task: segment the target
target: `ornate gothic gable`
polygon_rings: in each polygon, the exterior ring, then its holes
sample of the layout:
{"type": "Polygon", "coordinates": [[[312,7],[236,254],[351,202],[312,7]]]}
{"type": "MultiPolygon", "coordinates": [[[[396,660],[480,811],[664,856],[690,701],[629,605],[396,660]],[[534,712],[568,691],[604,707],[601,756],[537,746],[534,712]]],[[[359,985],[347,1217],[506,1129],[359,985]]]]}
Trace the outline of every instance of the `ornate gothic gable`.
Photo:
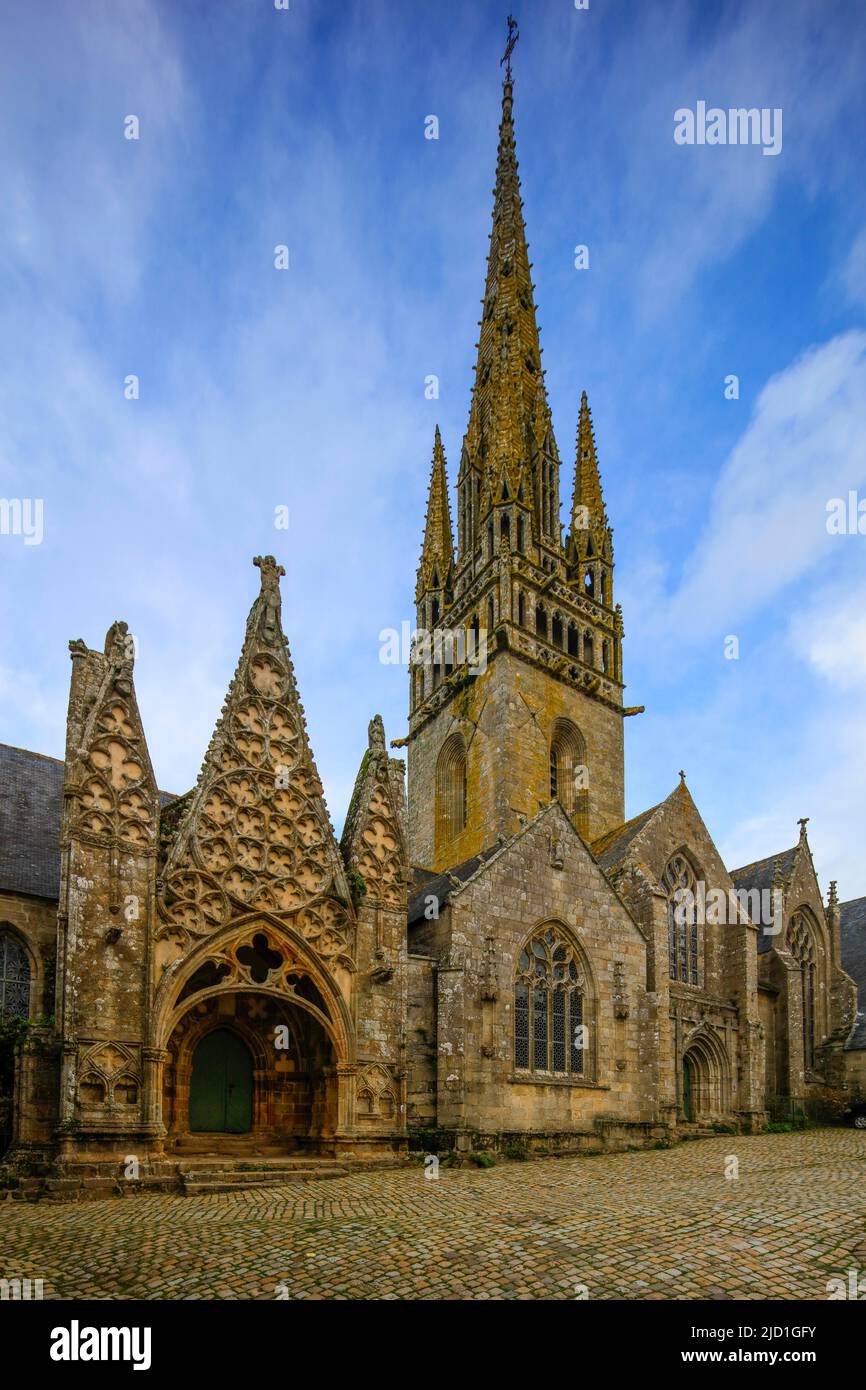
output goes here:
{"type": "Polygon", "coordinates": [[[402,764],[388,757],[382,720],[377,714],[368,726],[369,746],[361,765],[346,820],[341,845],[347,864],[363,876],[369,896],[389,906],[404,908],[406,903],[406,862],[402,773],[402,764]]]}
{"type": "Polygon", "coordinates": [[[242,654],[196,784],[169,847],[162,875],[160,935],[179,935],[182,939],[206,936],[235,916],[255,911],[294,915],[293,925],[327,958],[347,955],[351,925],[348,888],[309,743],[287,641],[281,628],[279,578],[284,572],[270,556],[253,561],[261,570],[261,591],[249,615],[242,654]]]}
{"type": "Polygon", "coordinates": [[[102,844],[120,843],[124,847],[139,851],[157,847],[158,795],[133,686],[133,643],[125,623],[115,622],[106,637],[104,654],[89,651],[80,639],[69,643],[73,661],[83,667],[74,673],[74,707],[70,712],[77,724],[74,741],[67,751],[67,774],[65,788],[69,804],[66,832],[102,844]]]}

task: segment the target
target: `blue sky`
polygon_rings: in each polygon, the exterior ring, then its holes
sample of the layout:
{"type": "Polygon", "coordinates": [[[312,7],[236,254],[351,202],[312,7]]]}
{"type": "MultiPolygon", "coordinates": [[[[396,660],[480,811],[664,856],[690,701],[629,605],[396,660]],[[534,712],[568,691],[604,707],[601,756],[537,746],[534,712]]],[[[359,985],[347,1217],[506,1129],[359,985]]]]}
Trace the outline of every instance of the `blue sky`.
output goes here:
{"type": "MultiPolygon", "coordinates": [[[[362,0],[212,3],[8,3],[2,15],[0,290],[0,497],[44,498],[43,544],[0,535],[0,740],[63,756],[69,637],[100,645],[111,621],[123,617],[139,642],[136,685],[160,785],[179,793],[194,780],[235,664],[258,578],[250,557],[273,551],[285,566],[283,614],[330,812],[340,826],[372,713],[382,712],[389,738],[406,733],[406,670],[380,663],[379,631],[410,619],[435,422],[440,422],[453,485],[466,418],[489,231],[506,5],[362,0]],[[274,245],[289,245],[290,270],[274,270],[274,245]],[[140,117],[140,140],[122,138],[126,115],[140,117]],[[140,399],[123,398],[127,374],[140,376],[140,399]],[[440,119],[439,140],[423,138],[428,114],[440,119]],[[439,400],[424,398],[428,375],[440,377],[439,400]],[[274,529],[276,507],[289,507],[289,530],[274,529]]],[[[702,0],[592,0],[586,12],[566,0],[513,1],[522,32],[514,60],[518,152],[549,392],[569,499],[579,394],[589,391],[616,551],[616,596],[624,606],[626,699],[648,712],[627,722],[627,815],[635,814],[671,791],[681,766],[712,834],[732,867],[793,844],[804,814],[823,888],[836,876],[843,898],[866,894],[866,537],[827,534],[826,501],[866,487],[866,19],[858,1],[753,0],[709,6],[702,0]],[[676,145],[673,111],[697,104],[783,109],[783,150],[676,145]],[[574,245],[590,246],[590,269],[574,270],[574,245]],[[740,377],[739,400],[723,395],[728,374],[740,377]],[[726,636],[738,636],[739,660],[725,660],[726,636]]]]}

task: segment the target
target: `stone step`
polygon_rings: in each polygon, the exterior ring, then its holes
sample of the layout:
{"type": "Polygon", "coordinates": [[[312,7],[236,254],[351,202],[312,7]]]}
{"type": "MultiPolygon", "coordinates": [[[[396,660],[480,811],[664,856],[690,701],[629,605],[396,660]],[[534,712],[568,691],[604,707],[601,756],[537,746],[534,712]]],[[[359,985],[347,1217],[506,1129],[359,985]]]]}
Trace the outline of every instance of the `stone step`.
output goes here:
{"type": "Polygon", "coordinates": [[[183,1190],[186,1195],[202,1195],[210,1193],[229,1192],[253,1188],[273,1187],[347,1175],[349,1170],[338,1166],[330,1166],[318,1168],[272,1170],[255,1172],[223,1172],[217,1175],[209,1174],[189,1173],[183,1174],[183,1190]]]}
{"type": "Polygon", "coordinates": [[[247,1182],[258,1183],[307,1178],[311,1176],[346,1176],[349,1171],[348,1167],[331,1163],[320,1163],[297,1167],[290,1165],[257,1169],[204,1169],[198,1168],[181,1170],[180,1175],[183,1181],[219,1181],[233,1184],[247,1182]]]}
{"type": "Polygon", "coordinates": [[[204,1174],[211,1176],[218,1176],[224,1172],[244,1174],[278,1171],[301,1171],[333,1166],[333,1160],[319,1156],[300,1159],[285,1155],[278,1157],[245,1161],[241,1162],[237,1159],[204,1155],[190,1156],[178,1161],[177,1170],[181,1175],[204,1174]]]}
{"type": "Polygon", "coordinates": [[[303,1147],[289,1139],[282,1139],[278,1136],[242,1136],[198,1134],[182,1136],[173,1146],[173,1152],[177,1154],[226,1154],[242,1156],[248,1154],[254,1155],[265,1154],[277,1155],[289,1152],[303,1152],[303,1147]]]}

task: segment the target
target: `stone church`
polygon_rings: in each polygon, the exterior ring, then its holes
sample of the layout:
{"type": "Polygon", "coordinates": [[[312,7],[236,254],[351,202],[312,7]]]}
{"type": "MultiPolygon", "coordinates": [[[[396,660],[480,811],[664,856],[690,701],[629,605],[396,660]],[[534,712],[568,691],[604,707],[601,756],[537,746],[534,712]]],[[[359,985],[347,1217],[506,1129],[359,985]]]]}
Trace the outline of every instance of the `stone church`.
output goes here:
{"type": "Polygon", "coordinates": [[[726,868],[681,774],[659,804],[625,821],[623,722],[641,711],[624,704],[622,611],[615,599],[613,546],[587,394],[580,398],[569,525],[560,524],[561,462],[547,399],[520,192],[509,71],[504,82],[492,227],[474,384],[456,478],[456,547],[443,443],[437,429],[416,594],[417,634],[410,669],[406,762],[390,754],[381,720],[374,718],[339,842],[324,801],[280,615],[280,565],[264,556],[236,670],[194,788],[176,797],[159,791],[135,695],[132,643],[124,623],[114,622],[100,651],[73,640],[65,760],[0,747],[0,1121],[6,1181],[70,1193],[130,1175],[142,1184],[178,1184],[196,1155],[342,1163],[396,1157],[409,1147],[566,1150],[653,1142],[716,1125],[753,1129],[796,1107],[831,1116],[866,1088],[866,1035],[854,978],[866,990],[866,899],[845,903],[819,889],[803,821],[795,845],[742,868],[726,868]]]}

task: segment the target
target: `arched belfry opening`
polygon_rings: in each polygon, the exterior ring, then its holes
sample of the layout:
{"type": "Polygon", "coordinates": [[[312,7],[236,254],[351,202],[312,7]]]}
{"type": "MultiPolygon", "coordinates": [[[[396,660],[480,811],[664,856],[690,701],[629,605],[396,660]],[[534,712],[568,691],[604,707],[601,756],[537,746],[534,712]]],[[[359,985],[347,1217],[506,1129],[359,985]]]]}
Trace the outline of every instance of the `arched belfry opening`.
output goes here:
{"type": "Polygon", "coordinates": [[[446,739],[439,754],[436,770],[436,844],[444,850],[465,829],[467,817],[467,750],[465,741],[461,733],[455,732],[446,739]]]}

